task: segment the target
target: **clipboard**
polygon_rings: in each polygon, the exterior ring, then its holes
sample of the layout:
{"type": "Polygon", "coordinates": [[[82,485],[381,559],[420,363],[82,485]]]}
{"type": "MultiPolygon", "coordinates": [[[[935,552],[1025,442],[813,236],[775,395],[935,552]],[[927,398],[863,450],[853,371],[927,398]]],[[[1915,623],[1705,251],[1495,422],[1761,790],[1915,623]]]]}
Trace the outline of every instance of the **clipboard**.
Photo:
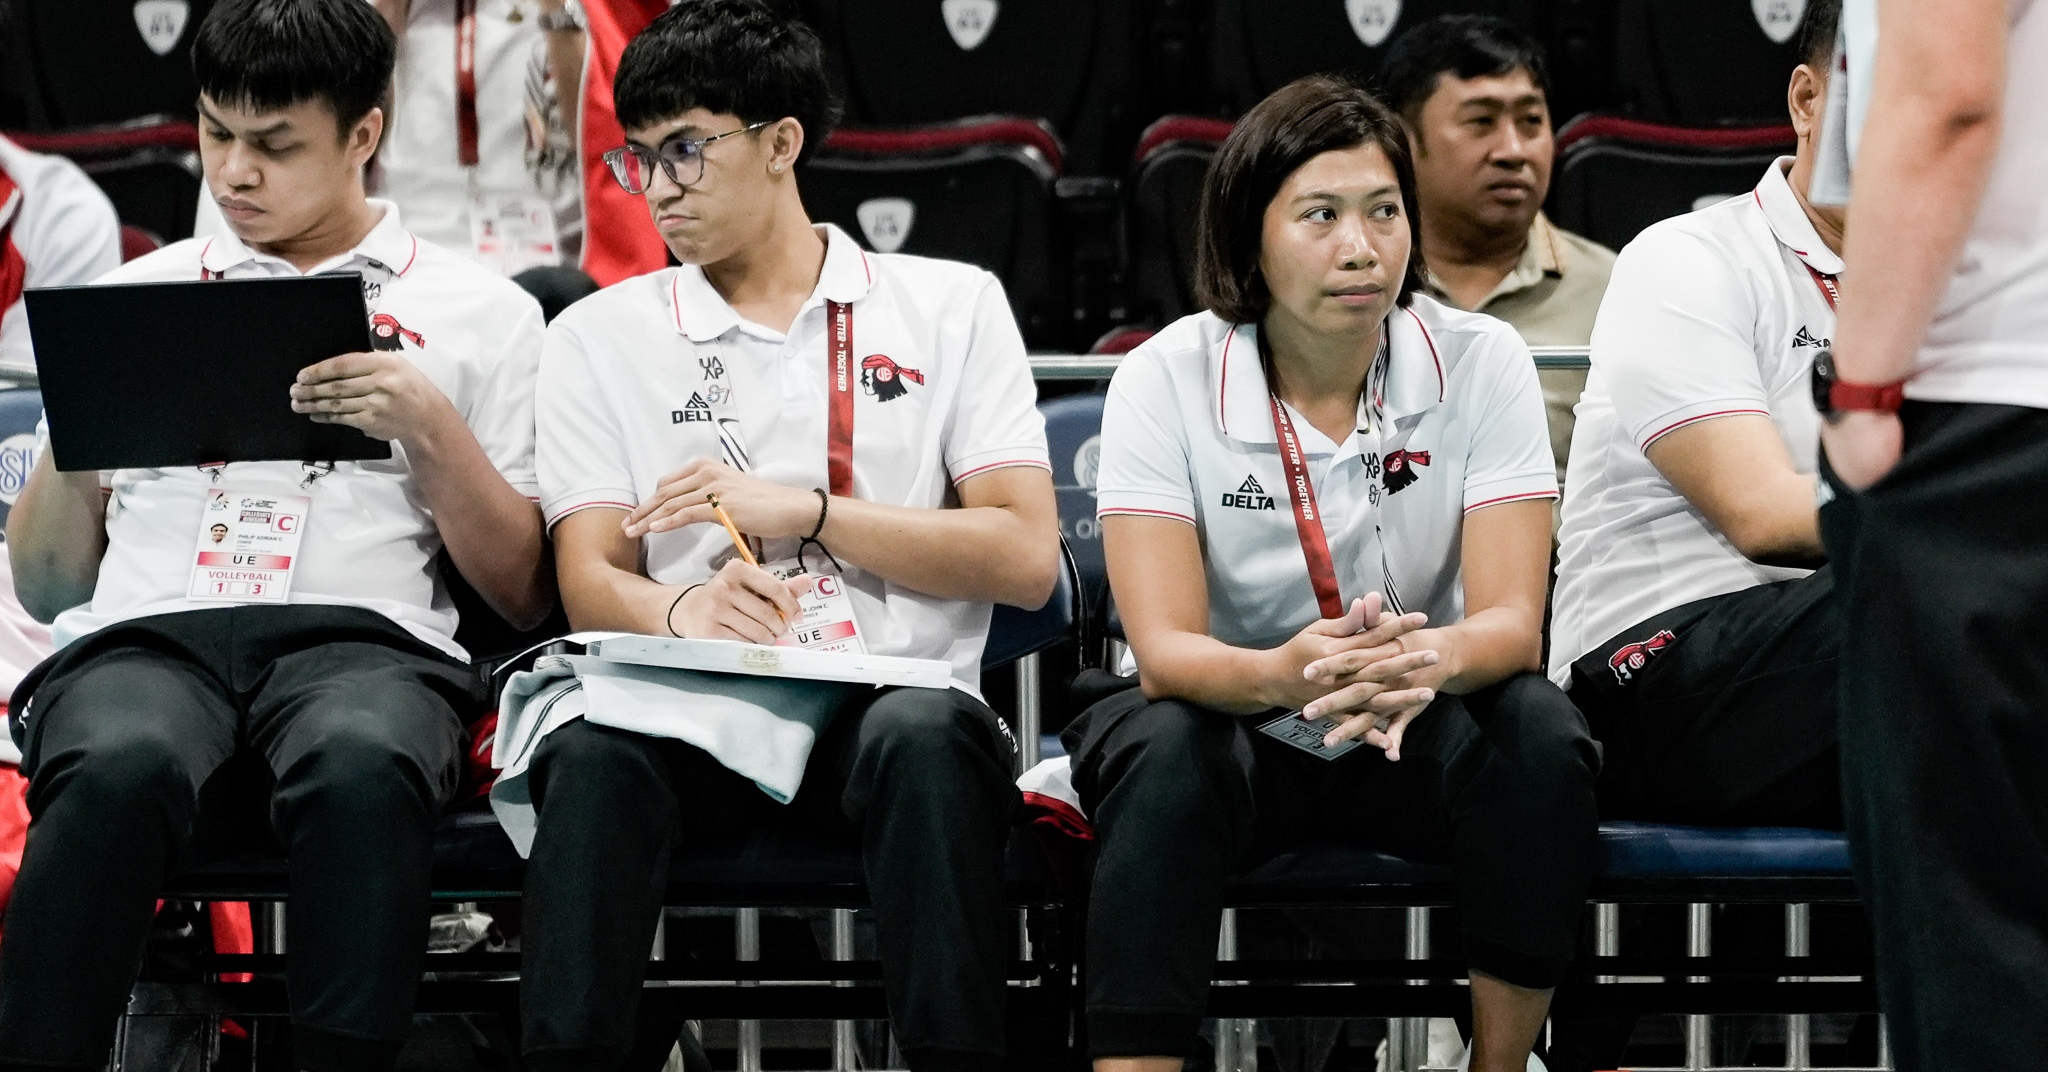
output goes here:
{"type": "Polygon", "coordinates": [[[191,281],[31,289],[24,294],[54,463],[60,471],[182,467],[224,462],[388,460],[393,447],[346,425],[317,423],[291,410],[289,391],[300,369],[335,356],[372,349],[360,274],[346,273],[293,278],[191,281]]]}

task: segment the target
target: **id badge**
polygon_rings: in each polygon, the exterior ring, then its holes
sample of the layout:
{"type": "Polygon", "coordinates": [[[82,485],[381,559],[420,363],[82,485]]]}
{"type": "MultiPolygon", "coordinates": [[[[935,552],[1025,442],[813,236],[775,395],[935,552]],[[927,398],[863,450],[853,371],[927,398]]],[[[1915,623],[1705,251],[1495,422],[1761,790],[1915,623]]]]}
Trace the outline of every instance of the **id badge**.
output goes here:
{"type": "Polygon", "coordinates": [[[287,600],[312,499],[308,496],[251,494],[222,488],[210,488],[199,528],[187,598],[197,601],[284,604],[287,600]]]}
{"type": "MultiPolygon", "coordinates": [[[[830,573],[816,574],[813,589],[799,598],[800,611],[790,628],[777,642],[778,646],[800,647],[807,650],[838,653],[867,654],[860,635],[851,598],[840,575],[830,573]]],[[[769,564],[765,568],[780,579],[787,579],[807,572],[799,563],[792,559],[769,564]]]]}
{"type": "Polygon", "coordinates": [[[472,192],[468,199],[468,214],[474,251],[478,259],[508,277],[532,267],[560,264],[555,212],[545,199],[532,195],[496,195],[472,192]]]}
{"type": "Polygon", "coordinates": [[[1324,736],[1342,723],[1329,718],[1303,719],[1298,711],[1292,711],[1259,726],[1259,731],[1284,743],[1326,760],[1335,760],[1364,743],[1358,738],[1350,738],[1332,747],[1324,743],[1324,736]]]}

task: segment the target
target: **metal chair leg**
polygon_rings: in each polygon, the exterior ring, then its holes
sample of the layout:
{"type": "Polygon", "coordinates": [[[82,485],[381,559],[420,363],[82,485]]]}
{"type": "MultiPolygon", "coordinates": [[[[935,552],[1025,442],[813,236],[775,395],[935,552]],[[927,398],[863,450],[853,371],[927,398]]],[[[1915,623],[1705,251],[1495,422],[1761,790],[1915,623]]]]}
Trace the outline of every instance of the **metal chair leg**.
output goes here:
{"type": "Polygon", "coordinates": [[[1038,654],[1021,657],[1015,664],[1018,729],[1017,755],[1020,773],[1037,765],[1041,758],[1041,739],[1043,730],[1041,672],[1041,660],[1038,654]]]}
{"type": "MultiPolygon", "coordinates": [[[[1804,1072],[1811,1067],[1811,1017],[1806,1014],[1793,1014],[1786,1017],[1786,1068],[1792,1072],[1804,1072]]],[[[1785,907],[1785,953],[1787,957],[1806,957],[1811,955],[1811,906],[1804,904],[1790,904],[1785,907]]],[[[1804,976],[1790,976],[1785,981],[1795,983],[1803,983],[1809,980],[1804,976]]]]}
{"type": "MultiPolygon", "coordinates": [[[[1687,1016],[1685,1024],[1686,1069],[1691,1070],[1704,1070],[1712,1067],[1711,1040],[1711,1016],[1694,1014],[1687,1016]]],[[[1688,908],[1688,932],[1687,951],[1689,956],[1702,957],[1711,955],[1712,939],[1712,906],[1707,904],[1690,904],[1688,908]]],[[[1691,976],[1689,982],[1706,982],[1709,978],[1702,976],[1691,976]]]]}
{"type": "MultiPolygon", "coordinates": [[[[756,908],[739,908],[735,912],[736,959],[742,962],[753,962],[760,960],[760,910],[756,908]]],[[[762,1072],[762,1054],[763,1044],[760,1020],[742,1020],[737,1023],[738,1072],[762,1072]]],[[[753,982],[741,981],[740,986],[753,986],[753,982]]]]}
{"type": "MultiPolygon", "coordinates": [[[[1215,1072],[1257,1072],[1257,1029],[1255,1019],[1218,1020],[1215,1056],[1215,1072]]],[[[1234,961],[1238,955],[1238,921],[1235,909],[1225,908],[1220,924],[1217,957],[1219,961],[1234,961]]]]}
{"type": "MultiPolygon", "coordinates": [[[[842,1020],[833,1023],[832,1052],[832,1072],[856,1072],[858,1061],[854,1022],[842,1020]]],[[[850,909],[834,909],[831,913],[831,958],[839,963],[854,960],[854,935],[855,913],[850,909]]],[[[844,987],[853,985],[851,980],[837,980],[835,985],[844,987]]]]}

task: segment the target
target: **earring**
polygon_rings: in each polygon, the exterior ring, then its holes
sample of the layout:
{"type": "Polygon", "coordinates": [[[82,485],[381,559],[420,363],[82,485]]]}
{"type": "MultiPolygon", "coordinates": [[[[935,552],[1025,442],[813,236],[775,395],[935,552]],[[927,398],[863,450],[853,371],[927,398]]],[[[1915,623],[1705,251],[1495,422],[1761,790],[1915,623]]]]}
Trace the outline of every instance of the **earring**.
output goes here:
{"type": "Polygon", "coordinates": [[[771,171],[780,172],[782,169],[780,164],[771,165],[771,171]]]}

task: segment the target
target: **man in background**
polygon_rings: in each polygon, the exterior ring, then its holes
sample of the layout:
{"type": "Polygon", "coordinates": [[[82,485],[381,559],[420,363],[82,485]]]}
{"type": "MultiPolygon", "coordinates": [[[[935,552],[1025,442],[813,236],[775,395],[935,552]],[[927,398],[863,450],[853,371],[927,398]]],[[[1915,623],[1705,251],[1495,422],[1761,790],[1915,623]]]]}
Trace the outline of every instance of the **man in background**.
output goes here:
{"type": "MultiPolygon", "coordinates": [[[[1550,224],[1541,211],[1550,183],[1554,148],[1545,55],[1537,39],[1510,21],[1493,15],[1444,15],[1407,30],[1391,47],[1380,79],[1385,98],[1408,122],[1416,169],[1424,255],[1430,267],[1430,295],[1453,306],[1498,317],[1515,327],[1529,346],[1586,346],[1616,256],[1611,250],[1550,224]]],[[[1546,370],[1542,374],[1555,465],[1561,482],[1571,439],[1572,408],[1585,384],[1584,371],[1546,370]]]]}

